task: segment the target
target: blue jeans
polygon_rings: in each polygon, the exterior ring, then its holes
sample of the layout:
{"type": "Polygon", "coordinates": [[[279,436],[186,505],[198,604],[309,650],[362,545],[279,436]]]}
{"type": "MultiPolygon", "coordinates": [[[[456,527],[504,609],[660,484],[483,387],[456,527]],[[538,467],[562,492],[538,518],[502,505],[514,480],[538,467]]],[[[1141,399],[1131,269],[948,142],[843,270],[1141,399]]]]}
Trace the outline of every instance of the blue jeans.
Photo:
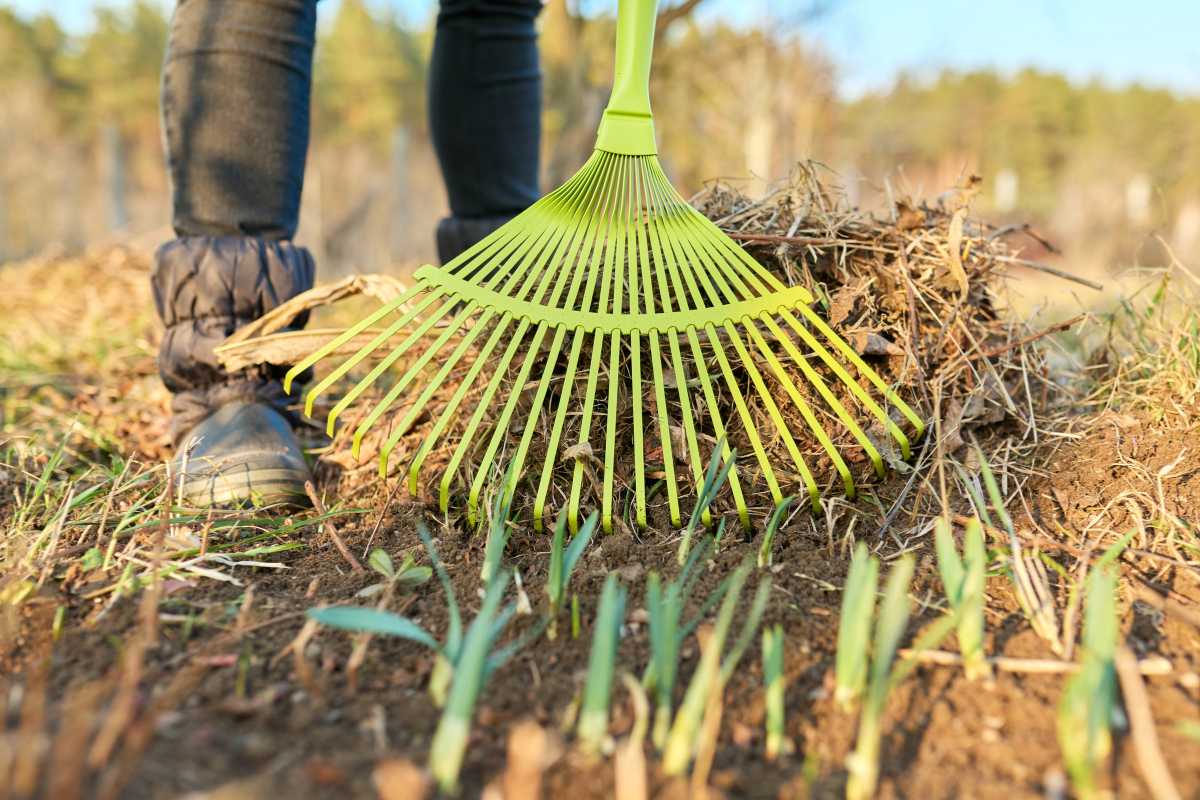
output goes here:
{"type": "MultiPolygon", "coordinates": [[[[290,240],[296,230],[309,134],[310,97],[316,22],[316,0],[180,0],[172,20],[162,83],[162,120],[173,193],[173,223],[178,236],[254,236],[290,240]]],[[[541,0],[441,0],[428,86],[430,128],[454,216],[466,219],[511,216],[538,199],[541,87],[535,27],[541,0]]]]}
{"type": "MultiPolygon", "coordinates": [[[[278,381],[287,365],[261,365],[230,375],[212,352],[234,330],[314,285],[315,266],[308,251],[290,241],[296,232],[308,143],[317,0],[179,0],[172,21],[162,80],[162,123],[173,196],[173,224],[177,237],[157,250],[152,282],[157,310],[166,328],[159,356],[160,375],[173,396],[173,432],[177,441],[207,415],[228,402],[265,402],[283,410],[288,404],[278,381]]],[[[441,0],[429,81],[429,122],[454,217],[438,229],[439,251],[451,256],[538,199],[541,82],[534,24],[541,0],[441,0]]],[[[301,316],[290,327],[303,327],[301,316]]]]}

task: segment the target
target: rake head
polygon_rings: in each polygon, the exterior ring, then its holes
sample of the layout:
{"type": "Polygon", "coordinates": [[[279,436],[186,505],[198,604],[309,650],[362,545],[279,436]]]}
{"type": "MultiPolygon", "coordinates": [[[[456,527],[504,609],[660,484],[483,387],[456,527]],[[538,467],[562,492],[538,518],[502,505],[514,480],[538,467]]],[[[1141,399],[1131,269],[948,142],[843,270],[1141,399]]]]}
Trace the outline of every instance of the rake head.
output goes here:
{"type": "MultiPolygon", "coordinates": [[[[474,521],[481,494],[502,450],[512,451],[504,491],[513,494],[527,466],[535,470],[534,519],[543,526],[557,469],[572,471],[565,503],[575,530],[592,462],[602,464],[600,498],[603,527],[612,529],[618,451],[632,452],[633,513],[639,527],[647,525],[647,471],[663,483],[672,523],[681,525],[680,482],[703,485],[702,437],[719,441],[724,461],[732,457],[731,438],[747,442],[776,504],[784,496],[763,435],[780,441],[791,459],[786,471],[800,476],[814,509],[819,507],[819,486],[795,437],[811,435],[836,468],[848,496],[855,494],[851,471],[825,425],[843,425],[882,476],[884,459],[841,397],[879,422],[908,458],[911,441],[886,408],[896,409],[920,437],[924,422],[809,306],[814,297],[803,286],[787,286],[686,202],[672,187],[656,158],[647,96],[641,113],[640,88],[622,109],[622,86],[648,77],[654,1],[621,0],[618,36],[618,77],[595,153],[573,178],[441,269],[426,265],[417,271],[411,288],[301,361],[285,377],[285,389],[303,371],[362,335],[370,340],[308,391],[305,412],[311,415],[315,399],[369,358],[381,359],[328,413],[331,434],[337,417],[385,375],[398,377],[353,434],[356,454],[366,433],[389,415],[393,426],[382,448],[380,470],[385,476],[392,451],[425,413],[435,418],[408,466],[409,491],[416,493],[421,469],[434,448],[454,446],[439,483],[439,506],[448,509],[452,485],[461,470],[470,475],[469,514],[474,521]],[[791,430],[780,404],[794,406],[807,432],[791,430]],[[527,464],[535,437],[546,443],[539,463],[527,464]],[[756,410],[764,411],[769,425],[760,425],[756,410]],[[631,40],[643,49],[628,55],[631,40]]],[[[745,495],[735,470],[730,473],[730,488],[743,524],[750,524],[745,495]]]]}

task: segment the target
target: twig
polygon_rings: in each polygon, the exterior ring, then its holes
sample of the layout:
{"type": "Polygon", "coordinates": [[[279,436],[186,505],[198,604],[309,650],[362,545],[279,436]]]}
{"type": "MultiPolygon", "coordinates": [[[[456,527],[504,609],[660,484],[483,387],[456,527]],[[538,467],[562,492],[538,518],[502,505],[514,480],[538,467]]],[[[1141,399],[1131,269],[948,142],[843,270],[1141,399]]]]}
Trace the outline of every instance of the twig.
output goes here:
{"type": "Polygon", "coordinates": [[[1160,748],[1148,699],[1136,656],[1126,647],[1122,646],[1115,653],[1115,664],[1122,691],[1126,715],[1129,720],[1132,740],[1140,772],[1155,800],[1180,800],[1181,796],[1172,778],[1160,748]]]}
{"type": "Polygon", "coordinates": [[[397,479],[388,495],[364,547],[363,554],[364,559],[368,554],[375,537],[378,533],[396,495],[403,484],[403,480],[397,479]]]}
{"type": "Polygon", "coordinates": [[[920,473],[930,446],[931,439],[935,438],[931,435],[926,435],[916,465],[904,487],[893,503],[884,520],[876,534],[876,539],[882,539],[901,510],[905,500],[915,484],[915,480],[920,473]]]}
{"type": "Polygon", "coordinates": [[[1047,336],[1067,329],[1087,318],[1088,314],[1081,314],[1071,319],[1055,324],[1038,332],[1001,346],[987,350],[978,352],[969,356],[967,360],[976,360],[982,358],[992,358],[1002,355],[1031,343],[1047,336]]]}
{"type": "Polygon", "coordinates": [[[1051,242],[1032,228],[1031,224],[1026,223],[1018,225],[1013,225],[997,228],[994,232],[987,236],[987,241],[991,241],[1011,233],[1022,233],[1032,239],[1052,254],[1061,254],[1061,250],[1051,242]]]}
{"type": "MultiPolygon", "coordinates": [[[[1077,672],[1080,667],[1079,663],[1054,659],[1032,659],[997,656],[987,659],[988,663],[998,670],[1010,672],[1033,674],[1067,674],[1077,672]]],[[[943,666],[962,665],[962,656],[958,653],[936,650],[923,650],[901,649],[898,654],[901,658],[915,660],[921,663],[943,666]]],[[[1151,657],[1137,662],[1135,667],[1142,675],[1159,676],[1167,675],[1173,673],[1173,665],[1167,659],[1159,657],[1151,657]]]]}
{"type": "Polygon", "coordinates": [[[755,243],[805,245],[818,246],[835,246],[851,248],[876,248],[876,244],[871,242],[852,239],[821,237],[792,236],[773,234],[760,234],[723,230],[728,237],[735,240],[755,243]]]}
{"type": "Polygon", "coordinates": [[[1072,274],[1040,262],[1009,256],[998,256],[993,257],[995,261],[1022,266],[1033,269],[1070,281],[1083,285],[1098,291],[1104,288],[1102,284],[1072,274]]]}
{"type": "Polygon", "coordinates": [[[1159,610],[1168,615],[1190,624],[1200,630],[1200,612],[1193,608],[1185,605],[1169,596],[1165,596],[1154,588],[1139,580],[1138,584],[1134,586],[1136,598],[1159,610]]]}
{"type": "MultiPolygon", "coordinates": [[[[361,573],[365,571],[363,567],[348,549],[329,519],[325,519],[322,523],[322,528],[334,543],[336,547],[355,573],[361,573]]],[[[319,516],[325,517],[326,512],[325,507],[318,495],[312,481],[305,481],[305,490],[319,516]]]]}

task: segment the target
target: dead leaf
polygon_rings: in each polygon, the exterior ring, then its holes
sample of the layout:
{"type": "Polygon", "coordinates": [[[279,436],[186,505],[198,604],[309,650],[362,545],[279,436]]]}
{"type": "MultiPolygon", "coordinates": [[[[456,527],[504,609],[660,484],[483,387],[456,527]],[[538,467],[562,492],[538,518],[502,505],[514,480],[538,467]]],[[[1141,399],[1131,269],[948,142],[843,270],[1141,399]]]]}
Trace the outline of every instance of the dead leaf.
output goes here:
{"type": "Polygon", "coordinates": [[[281,330],[289,325],[296,316],[312,309],[333,304],[349,297],[364,295],[374,297],[382,303],[387,303],[402,295],[407,288],[403,282],[394,277],[380,274],[353,275],[336,282],[315,287],[292,298],[238,329],[225,340],[225,344],[232,344],[267,335],[281,330]]]}
{"type": "Polygon", "coordinates": [[[430,786],[428,775],[411,761],[401,758],[392,758],[380,762],[373,771],[372,780],[381,800],[421,800],[427,796],[430,786]]]}
{"type": "Polygon", "coordinates": [[[594,458],[594,451],[589,442],[581,442],[565,449],[562,454],[563,460],[570,460],[583,459],[590,460],[594,458]]]}
{"type": "Polygon", "coordinates": [[[835,327],[842,325],[851,315],[855,308],[858,298],[862,296],[867,280],[863,279],[855,284],[842,287],[830,294],[829,323],[835,327]]]}
{"type": "Polygon", "coordinates": [[[926,215],[923,211],[913,206],[909,200],[905,199],[896,202],[897,227],[903,231],[918,229],[924,227],[926,222],[926,215]]]}
{"type": "Polygon", "coordinates": [[[507,749],[507,765],[502,779],[504,800],[537,800],[541,795],[542,774],[561,757],[564,751],[562,743],[558,736],[532,721],[524,721],[515,726],[509,734],[507,749]]]}
{"type": "Polygon", "coordinates": [[[904,355],[904,350],[880,334],[869,331],[857,331],[846,335],[851,345],[861,355],[904,355]]]}
{"type": "Polygon", "coordinates": [[[967,208],[961,208],[954,213],[949,226],[947,246],[947,260],[950,271],[960,289],[960,301],[965,302],[969,292],[969,280],[962,261],[962,250],[963,228],[967,212],[967,208]]]}

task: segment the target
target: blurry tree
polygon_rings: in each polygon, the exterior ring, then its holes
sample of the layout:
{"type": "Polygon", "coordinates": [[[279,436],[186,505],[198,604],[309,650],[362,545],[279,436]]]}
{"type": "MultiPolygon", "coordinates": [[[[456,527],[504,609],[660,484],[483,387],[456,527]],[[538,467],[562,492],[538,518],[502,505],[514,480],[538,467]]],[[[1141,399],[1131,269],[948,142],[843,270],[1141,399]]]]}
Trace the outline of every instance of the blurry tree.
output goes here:
{"type": "MultiPolygon", "coordinates": [[[[1200,99],[1147,88],[1073,84],[1061,76],[1028,70],[1007,77],[984,71],[943,73],[930,80],[901,76],[891,88],[846,102],[836,98],[834,69],[804,38],[806,23],[833,0],[774,0],[757,24],[733,26],[697,17],[706,0],[662,0],[652,90],[664,163],[685,193],[716,177],[782,178],[796,160],[812,157],[862,177],[868,203],[883,199],[885,178],[896,191],[933,196],[967,172],[1006,176],[1005,213],[1033,219],[1067,242],[1097,243],[1128,230],[1125,241],[1142,241],[1159,230],[1171,241],[1200,242],[1200,99]]],[[[115,3],[97,12],[87,33],[70,37],[50,16],[24,17],[4,8],[0,0],[0,257],[15,258],[57,241],[76,247],[104,235],[122,220],[135,232],[165,224],[167,208],[157,111],[159,72],[167,28],[164,5],[154,0],[115,3]]],[[[363,269],[430,256],[430,229],[444,208],[438,171],[428,140],[425,107],[426,66],[433,35],[432,18],[419,25],[406,24],[372,0],[342,0],[320,25],[314,88],[313,141],[301,229],[326,263],[363,269]]],[[[553,186],[574,172],[590,152],[611,79],[614,0],[549,0],[540,24],[545,90],[544,185],[553,186]]],[[[984,214],[996,193],[985,190],[978,201],[984,214]]]]}
{"type": "Polygon", "coordinates": [[[314,74],[315,129],[317,134],[343,141],[351,140],[368,141],[381,148],[387,148],[396,127],[423,128],[425,117],[424,91],[430,36],[426,33],[405,30],[395,16],[372,11],[363,0],[342,0],[332,23],[320,37],[314,74]]]}

